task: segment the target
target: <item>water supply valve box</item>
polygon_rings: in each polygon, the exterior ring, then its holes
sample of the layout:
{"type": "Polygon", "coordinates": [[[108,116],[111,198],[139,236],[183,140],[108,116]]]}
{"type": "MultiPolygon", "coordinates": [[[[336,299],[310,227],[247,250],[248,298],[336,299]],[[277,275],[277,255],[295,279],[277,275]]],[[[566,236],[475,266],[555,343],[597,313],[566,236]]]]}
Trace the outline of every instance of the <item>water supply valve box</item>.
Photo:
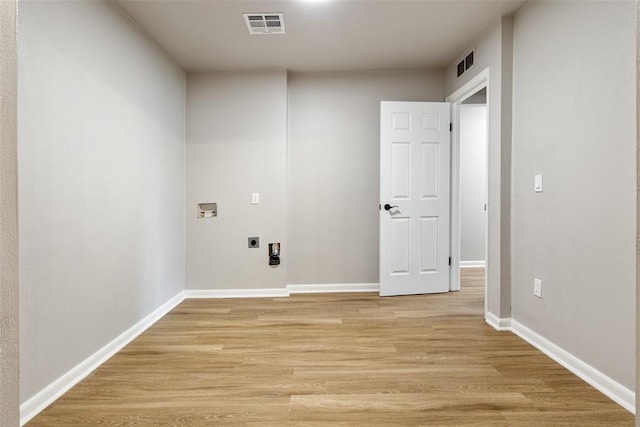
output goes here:
{"type": "Polygon", "coordinates": [[[198,203],[198,218],[212,218],[217,217],[217,202],[204,202],[202,203],[198,203]]]}

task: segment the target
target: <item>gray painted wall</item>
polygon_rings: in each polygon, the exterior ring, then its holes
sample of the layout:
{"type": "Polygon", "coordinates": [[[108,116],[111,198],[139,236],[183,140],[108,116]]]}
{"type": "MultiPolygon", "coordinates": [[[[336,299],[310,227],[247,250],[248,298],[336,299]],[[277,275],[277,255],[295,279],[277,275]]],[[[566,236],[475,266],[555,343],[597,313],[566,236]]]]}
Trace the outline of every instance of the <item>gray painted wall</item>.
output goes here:
{"type": "Polygon", "coordinates": [[[287,76],[285,70],[259,73],[215,73],[189,74],[187,95],[186,230],[187,289],[224,289],[283,288],[286,284],[287,258],[291,251],[287,243],[286,225],[286,142],[287,76]],[[201,219],[196,216],[198,202],[218,202],[218,217],[201,219]],[[281,242],[281,266],[274,268],[268,266],[268,242],[281,242]],[[248,249],[247,237],[260,237],[261,248],[248,249]],[[254,191],[260,194],[260,205],[251,205],[251,195],[254,191]]]}
{"type": "Polygon", "coordinates": [[[18,253],[17,181],[17,74],[16,1],[2,1],[0,5],[0,220],[0,395],[0,426],[19,426],[19,370],[18,253]]]}
{"type": "MultiPolygon", "coordinates": [[[[11,351],[12,345],[15,350],[14,342],[16,344],[15,333],[12,337],[12,330],[14,331],[16,330],[11,328],[16,325],[11,319],[12,313],[17,316],[17,306],[13,300],[11,299],[16,297],[16,290],[15,286],[11,286],[11,273],[7,277],[2,270],[0,278],[2,281],[2,292],[0,295],[0,309],[2,312],[3,318],[3,323],[6,315],[10,319],[9,323],[10,327],[6,328],[4,323],[2,325],[0,340],[1,349],[3,356],[0,360],[0,369],[2,369],[2,375],[3,379],[11,377],[4,376],[6,371],[10,375],[15,372],[16,365],[14,358],[10,357],[8,358],[4,357],[6,351],[11,351]],[[8,288],[4,285],[9,283],[8,288]]],[[[0,130],[2,133],[2,144],[6,143],[11,141],[11,138],[5,138],[5,132],[10,133],[11,131],[10,120],[10,116],[5,114],[7,110],[4,110],[4,106],[5,98],[6,94],[10,93],[14,90],[14,86],[11,84],[11,80],[6,78],[5,70],[6,70],[5,66],[11,67],[11,57],[4,54],[7,50],[11,51],[11,45],[10,47],[11,40],[7,41],[5,36],[12,33],[5,28],[10,28],[11,24],[11,15],[13,12],[13,2],[0,2],[0,14],[2,29],[1,33],[2,37],[0,40],[0,47],[2,50],[2,55],[0,55],[0,66],[3,68],[0,68],[0,85],[2,92],[3,99],[0,100],[3,104],[2,127],[1,125],[0,130]],[[9,14],[8,16],[9,20],[7,22],[5,19],[7,16],[7,11],[9,14]],[[9,125],[5,126],[5,121],[9,121],[9,125]],[[9,27],[5,27],[6,24],[9,27]]],[[[17,415],[17,408],[13,407],[10,401],[5,399],[6,396],[9,400],[13,396],[15,401],[15,396],[17,396],[16,387],[15,383],[7,382],[3,381],[0,385],[0,425],[12,425],[16,423],[12,422],[16,419],[17,415]]],[[[503,38],[505,31],[501,23],[495,27],[481,40],[477,44],[478,49],[476,55],[478,59],[478,53],[485,51],[483,47],[487,48],[486,52],[490,51],[494,53],[496,52],[496,49],[501,49],[506,44],[503,38]]],[[[8,160],[9,168],[12,163],[12,156],[4,156],[5,152],[4,150],[5,146],[3,145],[2,150],[0,153],[0,169],[2,172],[2,183],[11,186],[11,180],[7,180],[6,176],[9,172],[10,169],[7,169],[7,164],[4,160],[8,160]]],[[[446,93],[448,94],[452,92],[455,87],[459,87],[460,83],[455,78],[451,78],[451,73],[449,69],[447,71],[447,88],[446,93]]],[[[3,215],[3,220],[4,222],[4,215],[12,209],[11,201],[7,202],[5,198],[6,188],[2,187],[0,190],[3,194],[2,207],[2,211],[0,214],[3,215]]],[[[526,173],[527,176],[520,177],[517,179],[522,179],[522,184],[525,191],[524,193],[525,197],[530,197],[530,194],[527,194],[530,190],[531,183],[530,182],[531,180],[528,173],[526,173]]],[[[78,287],[75,288],[76,291],[81,291],[75,293],[78,299],[84,298],[85,300],[87,296],[91,297],[91,291],[96,289],[88,283],[89,287],[86,288],[87,293],[83,292],[85,289],[78,289],[78,287]]],[[[3,246],[0,248],[2,251],[2,259],[8,259],[5,255],[9,255],[9,260],[12,254],[13,249],[4,245],[7,241],[3,236],[0,240],[0,242],[3,242],[3,246]]],[[[572,298],[578,302],[577,306],[579,311],[584,307],[582,299],[585,297],[584,293],[580,293],[576,292],[572,298]]],[[[538,15],[536,10],[535,13],[525,9],[523,13],[523,19],[533,19],[532,16],[538,16],[537,20],[545,14],[538,15]]],[[[491,63],[500,65],[501,60],[496,58],[499,58],[502,53],[498,53],[498,57],[494,55],[493,59],[490,58],[491,54],[487,58],[485,64],[491,63]]],[[[7,228],[5,223],[3,222],[2,228],[1,233],[10,233],[11,235],[12,231],[11,227],[7,228]]],[[[623,263],[623,264],[627,265],[627,268],[623,269],[624,271],[620,273],[616,273],[617,276],[621,276],[628,275],[628,264],[628,260],[623,263]]],[[[129,311],[129,305],[125,304],[119,304],[118,307],[120,307],[124,313],[129,311]]],[[[519,229],[514,226],[514,239],[519,240],[520,238],[519,233],[519,229]]],[[[619,297],[615,297],[615,294],[611,293],[607,291],[607,297],[614,297],[616,302],[622,301],[619,297]]],[[[187,210],[187,215],[191,215],[191,213],[196,209],[189,204],[188,203],[187,210]]],[[[95,324],[90,327],[92,333],[97,332],[101,334],[102,327],[100,327],[95,330],[94,329],[95,324]]],[[[82,60],[79,64],[89,67],[91,65],[89,60],[82,60]]],[[[628,360],[625,362],[625,366],[626,374],[623,376],[628,376],[630,372],[634,372],[628,369],[628,360]]],[[[624,187],[628,184],[624,184],[620,189],[616,190],[624,193],[628,192],[628,188],[624,187]]],[[[622,347],[624,350],[625,356],[621,357],[624,359],[628,359],[628,349],[623,345],[622,347]]],[[[115,118],[116,122],[120,122],[123,118],[121,114],[117,114],[117,110],[115,110],[117,118],[115,118]]],[[[50,220],[48,220],[47,218],[42,225],[42,230],[50,229],[46,222],[50,220]]],[[[525,284],[523,288],[525,293],[530,291],[531,286],[525,284]]],[[[620,173],[616,173],[614,178],[620,178],[620,174],[625,174],[629,172],[626,170],[620,173]]],[[[504,242],[498,241],[498,249],[504,249],[504,242]]],[[[494,80],[496,75],[494,72],[492,75],[492,82],[495,83],[497,82],[500,83],[500,80],[494,80]]],[[[574,301],[566,307],[576,307],[576,301],[574,301]]],[[[520,150],[516,148],[516,153],[514,153],[517,161],[520,150]]],[[[61,302],[61,298],[56,298],[54,301],[54,305],[61,302]]],[[[540,6],[536,4],[528,7],[549,7],[548,5],[544,5],[540,6]]],[[[485,55],[479,55],[484,59],[480,59],[479,62],[481,65],[485,59],[485,55]]],[[[526,104],[521,106],[516,106],[516,109],[526,108],[526,104]]],[[[68,271],[74,272],[74,269],[72,268],[67,269],[68,265],[64,268],[68,271]]],[[[628,160],[626,162],[622,161],[626,168],[628,168],[628,160]]],[[[129,30],[124,32],[129,35],[125,37],[132,36],[129,30]]],[[[628,312],[628,307],[623,304],[625,312],[628,312]]],[[[520,266],[514,266],[514,271],[517,269],[519,272],[520,266]]],[[[320,280],[310,280],[310,282],[323,282],[320,280]]],[[[517,63],[522,63],[523,58],[519,58],[517,63]]],[[[31,289],[26,292],[33,291],[33,282],[31,285],[31,289]]],[[[617,329],[617,325],[614,325],[614,328],[610,329],[616,331],[617,329]]],[[[628,224],[624,223],[627,224],[620,227],[624,228],[628,228],[628,224]]],[[[94,23],[93,18],[86,22],[94,23]]],[[[545,18],[542,25],[546,25],[547,22],[545,18]]],[[[548,87],[544,93],[551,92],[548,87]]],[[[514,211],[515,211],[521,208],[514,206],[514,211]]],[[[628,242],[625,242],[623,238],[623,244],[628,246],[628,242]]],[[[69,308],[69,305],[63,304],[64,308],[69,308]]],[[[135,102],[142,102],[145,100],[139,99],[135,102]]],[[[514,193],[520,191],[516,188],[514,188],[514,193]]],[[[377,205],[377,193],[374,200],[377,205]]],[[[545,282],[545,294],[548,289],[545,282]]],[[[520,97],[517,97],[515,101],[522,100],[520,97]]],[[[482,68],[477,66],[476,70],[481,70],[482,68]]],[[[492,96],[496,97],[496,93],[492,92],[492,96]]],[[[624,147],[625,152],[628,151],[628,147],[624,147]]],[[[628,207],[625,207],[624,211],[628,212],[628,207]]],[[[50,348],[56,349],[56,347],[61,347],[58,345],[50,348]]],[[[169,74],[173,74],[175,72],[170,70],[169,74]]],[[[593,77],[592,73],[588,72],[589,76],[593,77]]],[[[42,130],[39,132],[45,133],[47,130],[42,130]]],[[[580,70],[577,75],[581,74],[583,70],[580,70]]],[[[599,46],[599,44],[595,42],[594,46],[599,46]]],[[[152,107],[149,111],[156,111],[152,107]]],[[[370,281],[368,280],[362,280],[358,279],[357,281],[370,281]]],[[[590,282],[589,286],[593,286],[593,282],[590,282]]],[[[137,33],[134,38],[140,37],[137,33]]],[[[75,58],[77,58],[82,55],[75,55],[75,58]]],[[[74,204],[77,210],[78,203],[74,204]]],[[[160,67],[163,69],[167,66],[165,65],[160,67]]],[[[107,323],[113,322],[111,318],[107,323]]],[[[633,231],[628,235],[633,236],[633,231]]],[[[545,299],[541,300],[544,301],[548,299],[545,295],[545,299]]],[[[632,298],[628,298],[627,301],[633,300],[632,298]]],[[[59,56],[62,52],[56,52],[59,56]]],[[[130,204],[127,204],[127,208],[130,208],[130,204]]],[[[536,322],[539,320],[536,314],[536,322]]],[[[23,319],[23,323],[26,320],[28,321],[29,319],[23,319]]],[[[155,51],[155,48],[152,48],[151,51],[155,51]]],[[[629,13],[629,17],[634,14],[629,13]]],[[[126,104],[124,99],[122,104],[126,104]]],[[[532,139],[528,139],[529,144],[532,139]]],[[[558,165],[556,164],[552,166],[558,167],[558,165]]],[[[628,329],[627,325],[623,329],[628,329]]],[[[627,341],[632,343],[632,339],[627,341]]],[[[132,126],[129,122],[128,127],[132,126]]],[[[25,144],[24,143],[21,139],[21,144],[25,144]]],[[[61,19],[58,16],[56,20],[61,19]]],[[[65,31],[71,31],[69,28],[65,31]]],[[[375,251],[377,255],[377,246],[375,251]]],[[[628,323],[625,319],[625,325],[628,323]]],[[[69,291],[64,294],[68,295],[69,291]]],[[[601,319],[602,315],[597,318],[601,319]]],[[[632,54],[631,56],[626,58],[632,58],[632,54]]],[[[579,82],[583,82],[582,78],[579,82]]],[[[33,224],[37,221],[33,220],[33,224]]],[[[290,226],[290,230],[294,228],[290,226]]],[[[57,289],[63,291],[65,289],[57,289]]],[[[48,296],[50,294],[45,291],[48,296]]],[[[499,309],[495,314],[499,313],[499,309]]],[[[114,322],[120,324],[122,322],[114,322]]],[[[17,378],[15,374],[13,378],[17,378]]],[[[571,20],[567,20],[569,21],[564,22],[571,22],[571,20]]],[[[74,56],[71,56],[73,61],[74,56]]],[[[595,73],[599,72],[596,69],[595,73]]],[[[462,79],[467,78],[467,75],[462,79]]],[[[506,31],[508,34],[508,27],[506,31]]],[[[571,315],[570,312],[567,316],[571,315]]],[[[107,39],[111,39],[108,36],[107,39]]],[[[21,50],[21,54],[24,52],[21,50]]],[[[131,58],[128,55],[127,58],[131,58]]],[[[172,68],[170,65],[168,68],[172,68]]],[[[518,131],[516,128],[516,134],[518,131]]],[[[598,185],[604,185],[603,183],[598,185]]],[[[516,203],[520,203],[518,200],[516,203]]],[[[299,226],[298,229],[302,229],[299,226]]],[[[377,245],[377,239],[375,244],[377,245]]],[[[545,260],[549,262],[551,260],[545,260]]],[[[502,272],[498,272],[499,275],[502,272]]],[[[48,283],[51,281],[45,281],[48,283]]],[[[72,281],[76,284],[76,281],[72,281]]],[[[615,283],[614,286],[618,286],[615,283]]],[[[514,300],[516,297],[514,294],[514,300]]],[[[516,310],[516,316],[518,315],[516,310]]],[[[25,315],[20,317],[26,317],[25,315]]],[[[578,339],[582,339],[579,336],[578,339]]],[[[495,132],[493,134],[495,137],[495,132]]],[[[626,154],[630,157],[628,153],[626,154]]],[[[545,180],[545,185],[547,182],[545,180]]],[[[13,284],[15,285],[15,280],[13,284]]],[[[525,295],[527,298],[529,296],[525,295]]],[[[33,312],[33,309],[30,310],[33,312]]],[[[525,32],[523,35],[527,33],[525,32]]],[[[527,60],[531,60],[530,58],[527,60]]],[[[503,67],[499,67],[500,69],[503,67]]],[[[375,185],[377,186],[377,182],[375,185]]],[[[623,215],[626,217],[627,215],[623,215]]],[[[14,251],[13,255],[15,255],[14,251]]],[[[628,289],[626,292],[628,293],[628,289]]],[[[545,310],[547,309],[545,306],[545,310]]],[[[76,347],[75,345],[72,347],[76,347]]],[[[109,41],[112,42],[113,40],[109,41]]],[[[535,304],[534,309],[535,311],[535,304]]]]}
{"type": "Polygon", "coordinates": [[[19,92],[20,304],[20,394],[23,402],[183,290],[184,284],[184,144],[185,74],[111,2],[21,2],[19,17],[19,92]]]}
{"type": "Polygon", "coordinates": [[[293,73],[289,75],[288,206],[287,227],[289,238],[289,255],[288,284],[361,283],[378,283],[379,213],[379,129],[380,101],[444,101],[442,72],[432,70],[414,71],[322,73],[293,73]]]}
{"type": "Polygon", "coordinates": [[[513,318],[630,389],[635,391],[635,249],[636,222],[635,187],[636,177],[635,45],[634,2],[530,2],[515,15],[514,30],[514,113],[512,241],[513,318]],[[534,174],[544,174],[544,193],[533,192],[534,174]],[[533,296],[533,277],[543,279],[542,300],[533,296]]]}
{"type": "Polygon", "coordinates": [[[475,66],[460,77],[456,77],[456,60],[445,69],[445,91],[448,97],[486,68],[490,69],[488,93],[489,110],[488,163],[488,202],[487,295],[487,305],[488,311],[499,318],[509,318],[511,302],[511,250],[510,246],[511,176],[511,103],[513,36],[513,17],[503,17],[482,37],[475,42],[475,66]]]}
{"type": "Polygon", "coordinates": [[[486,200],[487,145],[487,110],[486,105],[462,105],[460,109],[460,258],[461,262],[485,262],[486,242],[486,214],[484,207],[486,200]]]}

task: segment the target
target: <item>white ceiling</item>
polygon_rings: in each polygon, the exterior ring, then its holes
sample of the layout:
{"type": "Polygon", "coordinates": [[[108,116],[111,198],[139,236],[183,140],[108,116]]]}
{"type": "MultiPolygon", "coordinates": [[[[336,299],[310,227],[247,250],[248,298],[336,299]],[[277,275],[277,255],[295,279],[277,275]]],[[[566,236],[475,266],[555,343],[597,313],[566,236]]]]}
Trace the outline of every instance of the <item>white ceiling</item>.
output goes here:
{"type": "Polygon", "coordinates": [[[331,71],[442,68],[452,62],[501,16],[511,14],[521,6],[525,0],[337,0],[318,2],[295,0],[284,1],[204,0],[117,0],[127,13],[145,29],[177,62],[190,71],[287,69],[293,71],[331,71]],[[242,16],[246,12],[282,12],[285,16],[286,35],[249,35],[242,16]]]}

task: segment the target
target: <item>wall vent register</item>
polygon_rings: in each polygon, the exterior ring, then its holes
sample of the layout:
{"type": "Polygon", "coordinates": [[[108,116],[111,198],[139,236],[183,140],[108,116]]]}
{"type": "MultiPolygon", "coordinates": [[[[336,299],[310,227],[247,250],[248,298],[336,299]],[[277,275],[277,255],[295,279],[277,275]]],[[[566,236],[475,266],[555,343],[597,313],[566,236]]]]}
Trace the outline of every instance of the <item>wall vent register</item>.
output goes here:
{"type": "Polygon", "coordinates": [[[243,16],[249,32],[252,35],[285,34],[284,17],[282,13],[245,13],[243,16]]]}
{"type": "Polygon", "coordinates": [[[468,53],[467,53],[463,59],[457,64],[457,77],[459,77],[463,74],[468,70],[473,67],[474,63],[474,49],[473,49],[468,53]]]}

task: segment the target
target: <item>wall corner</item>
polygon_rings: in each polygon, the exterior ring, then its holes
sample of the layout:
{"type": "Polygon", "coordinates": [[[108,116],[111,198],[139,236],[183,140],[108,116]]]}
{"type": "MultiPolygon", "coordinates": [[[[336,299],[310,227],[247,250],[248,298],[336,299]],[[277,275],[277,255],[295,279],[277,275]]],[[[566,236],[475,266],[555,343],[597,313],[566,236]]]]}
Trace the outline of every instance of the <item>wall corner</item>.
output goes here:
{"type": "Polygon", "coordinates": [[[512,119],[513,97],[513,16],[504,16],[501,20],[501,78],[500,82],[501,88],[500,110],[501,160],[501,204],[500,208],[502,213],[501,218],[501,278],[500,311],[501,317],[506,318],[511,317],[511,288],[512,284],[511,277],[511,205],[513,172],[512,167],[512,119]]]}
{"type": "Polygon", "coordinates": [[[640,306],[640,116],[637,111],[640,111],[640,0],[636,0],[636,389],[636,426],[640,427],[640,413],[637,412],[640,405],[640,310],[638,309],[640,306]]]}
{"type": "Polygon", "coordinates": [[[0,426],[19,426],[19,323],[18,264],[17,175],[17,1],[1,1],[0,6],[0,180],[0,379],[0,426]]]}

